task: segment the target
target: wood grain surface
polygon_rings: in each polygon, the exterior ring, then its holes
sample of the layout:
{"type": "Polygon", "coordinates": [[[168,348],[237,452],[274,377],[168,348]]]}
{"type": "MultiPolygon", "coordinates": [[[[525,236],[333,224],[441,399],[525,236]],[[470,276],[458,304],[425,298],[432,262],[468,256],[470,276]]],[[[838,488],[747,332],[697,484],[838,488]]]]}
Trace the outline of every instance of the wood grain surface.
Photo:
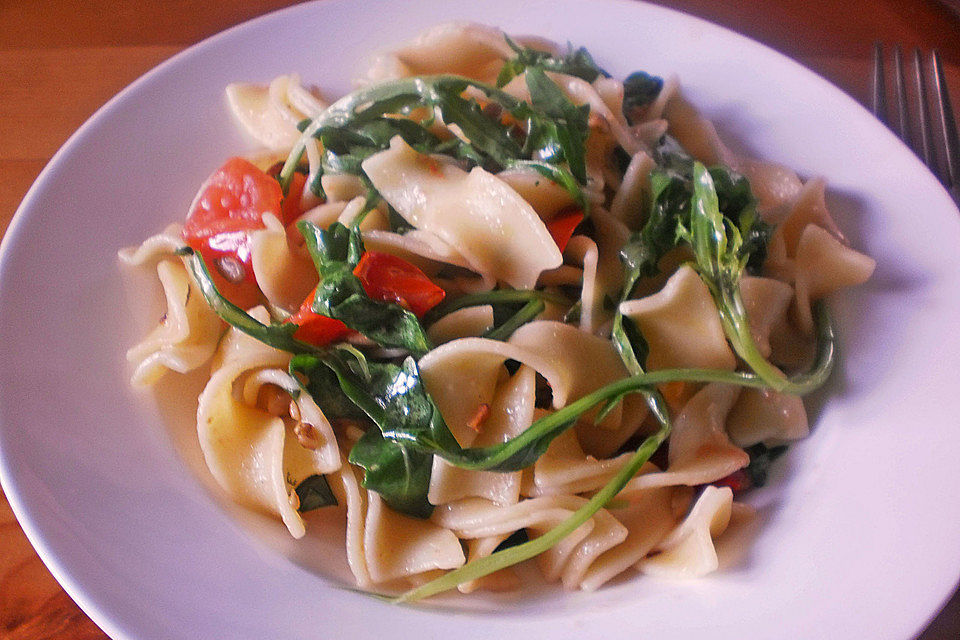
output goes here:
{"type": "MultiPolygon", "coordinates": [[[[191,44],[235,24],[292,3],[284,0],[173,0],[151,3],[134,0],[0,0],[0,236],[6,229],[20,200],[48,160],[75,129],[109,98],[152,67],[191,44]]],[[[960,18],[933,0],[664,0],[657,2],[735,29],[791,56],[865,103],[869,94],[871,46],[875,40],[941,51],[956,104],[960,103],[960,18]]],[[[0,640],[89,640],[107,638],[71,600],[45,568],[21,530],[5,498],[0,493],[0,640]]],[[[960,637],[960,597],[958,593],[922,636],[922,640],[955,640],[960,637]]]]}

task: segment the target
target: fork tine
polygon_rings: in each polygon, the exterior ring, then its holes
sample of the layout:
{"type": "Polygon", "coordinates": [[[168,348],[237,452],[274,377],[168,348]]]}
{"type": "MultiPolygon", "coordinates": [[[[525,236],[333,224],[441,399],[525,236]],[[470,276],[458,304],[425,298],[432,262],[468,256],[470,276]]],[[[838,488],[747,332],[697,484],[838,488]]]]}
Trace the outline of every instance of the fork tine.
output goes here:
{"type": "Polygon", "coordinates": [[[915,48],[913,52],[913,61],[915,82],[917,89],[917,112],[919,119],[919,127],[922,157],[925,164],[936,173],[934,163],[936,162],[931,153],[932,126],[929,112],[926,81],[923,69],[921,54],[919,48],[915,48]]]}
{"type": "Polygon", "coordinates": [[[899,131],[900,137],[908,146],[912,146],[908,122],[907,109],[907,99],[903,67],[901,46],[896,44],[893,51],[894,67],[894,81],[897,104],[897,108],[899,131]]]}
{"type": "Polygon", "coordinates": [[[950,186],[957,187],[960,183],[960,148],[954,115],[942,66],[938,55],[935,50],[931,55],[940,117],[941,131],[943,137],[948,181],[950,186]]]}
{"type": "Polygon", "coordinates": [[[875,116],[884,123],[887,123],[886,112],[885,83],[882,52],[882,46],[880,42],[874,43],[873,66],[873,93],[872,110],[875,116]]]}

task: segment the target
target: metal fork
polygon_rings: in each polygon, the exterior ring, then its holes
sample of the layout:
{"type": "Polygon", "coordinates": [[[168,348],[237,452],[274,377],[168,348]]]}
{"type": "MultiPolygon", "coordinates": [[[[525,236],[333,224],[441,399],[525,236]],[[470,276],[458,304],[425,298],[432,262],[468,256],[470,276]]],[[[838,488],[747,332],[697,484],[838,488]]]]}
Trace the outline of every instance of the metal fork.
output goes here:
{"type": "Polygon", "coordinates": [[[880,42],[874,45],[873,96],[872,110],[875,116],[887,125],[907,143],[944,185],[956,203],[960,206],[960,146],[954,114],[940,58],[936,51],[930,52],[929,67],[932,77],[933,94],[928,93],[928,82],[919,48],[913,51],[913,79],[912,92],[915,106],[911,109],[908,104],[908,92],[901,47],[896,44],[893,49],[893,77],[896,100],[896,126],[889,123],[888,116],[883,48],[880,42]],[[937,117],[936,136],[931,114],[934,109],[937,117]],[[911,110],[916,125],[911,133],[911,110]]]}

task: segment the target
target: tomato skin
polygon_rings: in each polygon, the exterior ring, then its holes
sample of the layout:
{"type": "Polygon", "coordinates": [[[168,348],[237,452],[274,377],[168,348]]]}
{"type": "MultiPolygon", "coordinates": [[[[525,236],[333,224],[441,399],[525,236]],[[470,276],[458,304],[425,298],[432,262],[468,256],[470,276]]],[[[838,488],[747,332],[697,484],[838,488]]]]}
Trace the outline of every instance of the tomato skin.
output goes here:
{"type": "Polygon", "coordinates": [[[748,474],[742,468],[725,477],[712,483],[714,485],[720,487],[728,487],[736,494],[737,494],[752,488],[752,483],[748,474]]]}
{"type": "Polygon", "coordinates": [[[410,310],[420,318],[443,300],[446,292],[434,283],[416,266],[398,257],[385,253],[374,251],[365,251],[353,272],[360,280],[365,291],[371,299],[395,303],[410,310]]]}
{"type": "Polygon", "coordinates": [[[303,173],[295,172],[289,186],[287,195],[283,198],[280,215],[280,220],[285,227],[291,223],[303,213],[300,205],[307,178],[303,173]]]}
{"type": "Polygon", "coordinates": [[[248,308],[257,304],[261,297],[252,266],[250,232],[265,227],[261,217],[267,212],[281,218],[282,191],[278,182],[245,159],[235,157],[230,159],[204,182],[191,205],[182,233],[184,241],[202,256],[218,289],[224,297],[241,308],[248,308]]]}
{"type": "Polygon", "coordinates": [[[248,309],[255,306],[261,302],[261,293],[254,275],[249,247],[249,236],[244,232],[238,233],[226,233],[197,241],[188,241],[188,245],[200,254],[220,294],[233,304],[243,309],[248,309]]]}
{"type": "Polygon", "coordinates": [[[575,229],[584,220],[584,212],[578,208],[559,213],[545,225],[548,231],[562,253],[564,251],[572,236],[575,229]]]}
{"type": "Polygon", "coordinates": [[[230,159],[219,169],[211,175],[201,187],[191,206],[183,231],[184,239],[197,239],[209,237],[223,233],[264,228],[262,217],[264,213],[271,213],[280,218],[283,195],[279,183],[274,179],[243,158],[235,157],[230,159]]]}
{"type": "Polygon", "coordinates": [[[353,332],[341,321],[318,314],[312,310],[312,305],[315,295],[316,287],[306,298],[298,311],[286,321],[299,326],[293,337],[298,340],[318,346],[323,346],[343,339],[353,332]]]}

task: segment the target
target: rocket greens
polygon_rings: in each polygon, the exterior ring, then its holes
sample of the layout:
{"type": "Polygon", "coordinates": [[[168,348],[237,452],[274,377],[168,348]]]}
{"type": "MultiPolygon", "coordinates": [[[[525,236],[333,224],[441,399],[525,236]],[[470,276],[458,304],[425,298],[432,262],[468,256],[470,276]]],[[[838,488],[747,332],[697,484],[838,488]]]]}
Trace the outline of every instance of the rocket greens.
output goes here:
{"type": "Polygon", "coordinates": [[[533,104],[518,100],[498,88],[457,76],[443,75],[406,78],[370,86],[348,95],[335,103],[314,120],[301,122],[303,133],[279,174],[285,193],[310,138],[315,138],[323,144],[321,164],[311,186],[319,196],[319,178],[324,172],[352,174],[364,177],[361,164],[368,156],[387,148],[391,139],[397,135],[420,153],[448,155],[469,167],[480,166],[492,171],[513,167],[527,167],[558,183],[579,203],[586,204],[582,189],[587,182],[583,168],[584,142],[588,133],[585,107],[575,107],[539,67],[531,67],[527,74],[533,104]],[[437,116],[447,125],[457,125],[466,140],[458,136],[442,139],[429,130],[437,116]],[[498,106],[494,111],[485,109],[477,97],[464,97],[467,88],[481,95],[485,103],[498,106]],[[419,122],[411,117],[415,110],[425,108],[435,114],[419,122]]]}

